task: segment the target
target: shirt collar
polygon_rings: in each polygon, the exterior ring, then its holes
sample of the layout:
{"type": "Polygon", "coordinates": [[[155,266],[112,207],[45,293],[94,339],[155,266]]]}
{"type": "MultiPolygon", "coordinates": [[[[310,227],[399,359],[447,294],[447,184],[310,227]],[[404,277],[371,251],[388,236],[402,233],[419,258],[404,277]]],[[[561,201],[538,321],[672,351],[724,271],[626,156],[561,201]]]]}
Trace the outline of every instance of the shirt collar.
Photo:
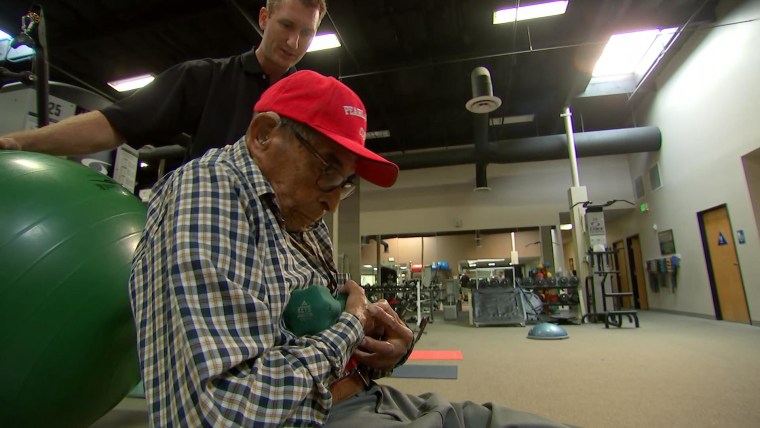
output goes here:
{"type": "MultiPolygon", "coordinates": [[[[253,49],[241,55],[242,62],[244,71],[247,73],[256,74],[260,75],[264,73],[258,60],[255,54],[256,46],[253,49]]],[[[293,74],[298,70],[294,67],[290,67],[285,74],[287,76],[293,74]]]]}
{"type": "Polygon", "coordinates": [[[231,161],[248,180],[252,184],[255,194],[259,197],[268,194],[274,195],[273,188],[251,156],[246,143],[246,137],[242,136],[232,147],[232,152],[231,161]]]}

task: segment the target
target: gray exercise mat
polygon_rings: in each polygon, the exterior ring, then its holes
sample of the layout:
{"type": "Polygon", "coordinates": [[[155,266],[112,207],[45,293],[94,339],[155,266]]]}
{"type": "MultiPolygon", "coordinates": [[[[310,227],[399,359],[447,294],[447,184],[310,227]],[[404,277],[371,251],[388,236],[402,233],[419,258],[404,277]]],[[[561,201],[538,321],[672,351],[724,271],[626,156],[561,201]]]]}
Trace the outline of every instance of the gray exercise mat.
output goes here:
{"type": "Polygon", "coordinates": [[[445,379],[457,379],[458,371],[458,366],[442,365],[433,365],[407,364],[394,369],[391,377],[400,378],[422,378],[445,379]]]}

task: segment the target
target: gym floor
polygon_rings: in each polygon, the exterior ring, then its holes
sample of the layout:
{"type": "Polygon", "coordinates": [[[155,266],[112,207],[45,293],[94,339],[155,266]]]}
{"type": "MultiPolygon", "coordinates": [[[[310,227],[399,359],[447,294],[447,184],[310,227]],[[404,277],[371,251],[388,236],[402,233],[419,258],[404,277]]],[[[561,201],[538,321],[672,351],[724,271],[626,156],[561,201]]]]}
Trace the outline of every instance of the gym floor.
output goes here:
{"type": "MultiPolygon", "coordinates": [[[[440,392],[453,401],[497,402],[510,407],[543,415],[560,422],[587,427],[709,427],[714,426],[747,427],[760,425],[760,407],[756,403],[760,374],[757,357],[760,353],[760,329],[753,326],[653,311],[639,312],[641,327],[636,329],[626,322],[619,328],[604,329],[604,324],[564,325],[570,337],[564,340],[530,340],[525,337],[531,326],[470,326],[463,311],[458,321],[444,321],[440,311],[416,346],[421,350],[460,350],[465,358],[455,361],[411,361],[406,364],[455,365],[458,369],[457,380],[388,378],[380,381],[410,393],[440,392]]],[[[124,428],[149,427],[145,400],[128,398],[94,424],[93,428],[117,427],[124,428]]]]}

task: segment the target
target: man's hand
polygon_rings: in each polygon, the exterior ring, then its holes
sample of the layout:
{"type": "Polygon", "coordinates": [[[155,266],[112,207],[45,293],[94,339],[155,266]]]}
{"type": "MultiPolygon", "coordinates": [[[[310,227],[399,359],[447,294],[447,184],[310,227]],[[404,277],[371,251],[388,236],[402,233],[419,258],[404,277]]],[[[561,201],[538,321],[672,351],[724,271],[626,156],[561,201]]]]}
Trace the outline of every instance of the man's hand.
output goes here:
{"type": "Polygon", "coordinates": [[[351,313],[359,319],[364,329],[365,334],[367,334],[375,329],[375,319],[372,313],[377,311],[368,302],[363,288],[354,281],[349,279],[344,285],[341,291],[348,294],[344,311],[351,313]]]}
{"type": "Polygon", "coordinates": [[[11,150],[22,150],[22,148],[20,144],[14,138],[4,137],[0,137],[0,149],[11,150]]]}
{"type": "Polygon", "coordinates": [[[414,334],[391,307],[386,300],[381,300],[370,306],[374,321],[374,327],[370,332],[365,328],[366,336],[353,355],[359,363],[381,370],[391,370],[405,356],[414,340],[414,334]]]}

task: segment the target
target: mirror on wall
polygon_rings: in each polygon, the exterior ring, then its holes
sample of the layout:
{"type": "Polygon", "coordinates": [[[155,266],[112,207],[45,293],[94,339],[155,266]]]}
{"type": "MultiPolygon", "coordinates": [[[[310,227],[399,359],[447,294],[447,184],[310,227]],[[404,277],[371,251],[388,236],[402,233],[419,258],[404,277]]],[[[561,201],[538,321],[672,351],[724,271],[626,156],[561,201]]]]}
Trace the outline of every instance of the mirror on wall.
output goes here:
{"type": "Polygon", "coordinates": [[[561,247],[562,234],[554,226],[512,229],[479,230],[430,234],[379,235],[363,236],[361,240],[361,285],[399,284],[416,279],[427,281],[427,275],[431,276],[430,280],[441,282],[451,278],[456,278],[472,263],[494,263],[494,270],[499,266],[512,266],[511,257],[515,250],[519,259],[515,265],[515,277],[521,277],[538,268],[547,269],[553,272],[567,271],[566,262],[557,247],[561,247]],[[560,260],[555,262],[555,253],[560,253],[560,260]]]}

